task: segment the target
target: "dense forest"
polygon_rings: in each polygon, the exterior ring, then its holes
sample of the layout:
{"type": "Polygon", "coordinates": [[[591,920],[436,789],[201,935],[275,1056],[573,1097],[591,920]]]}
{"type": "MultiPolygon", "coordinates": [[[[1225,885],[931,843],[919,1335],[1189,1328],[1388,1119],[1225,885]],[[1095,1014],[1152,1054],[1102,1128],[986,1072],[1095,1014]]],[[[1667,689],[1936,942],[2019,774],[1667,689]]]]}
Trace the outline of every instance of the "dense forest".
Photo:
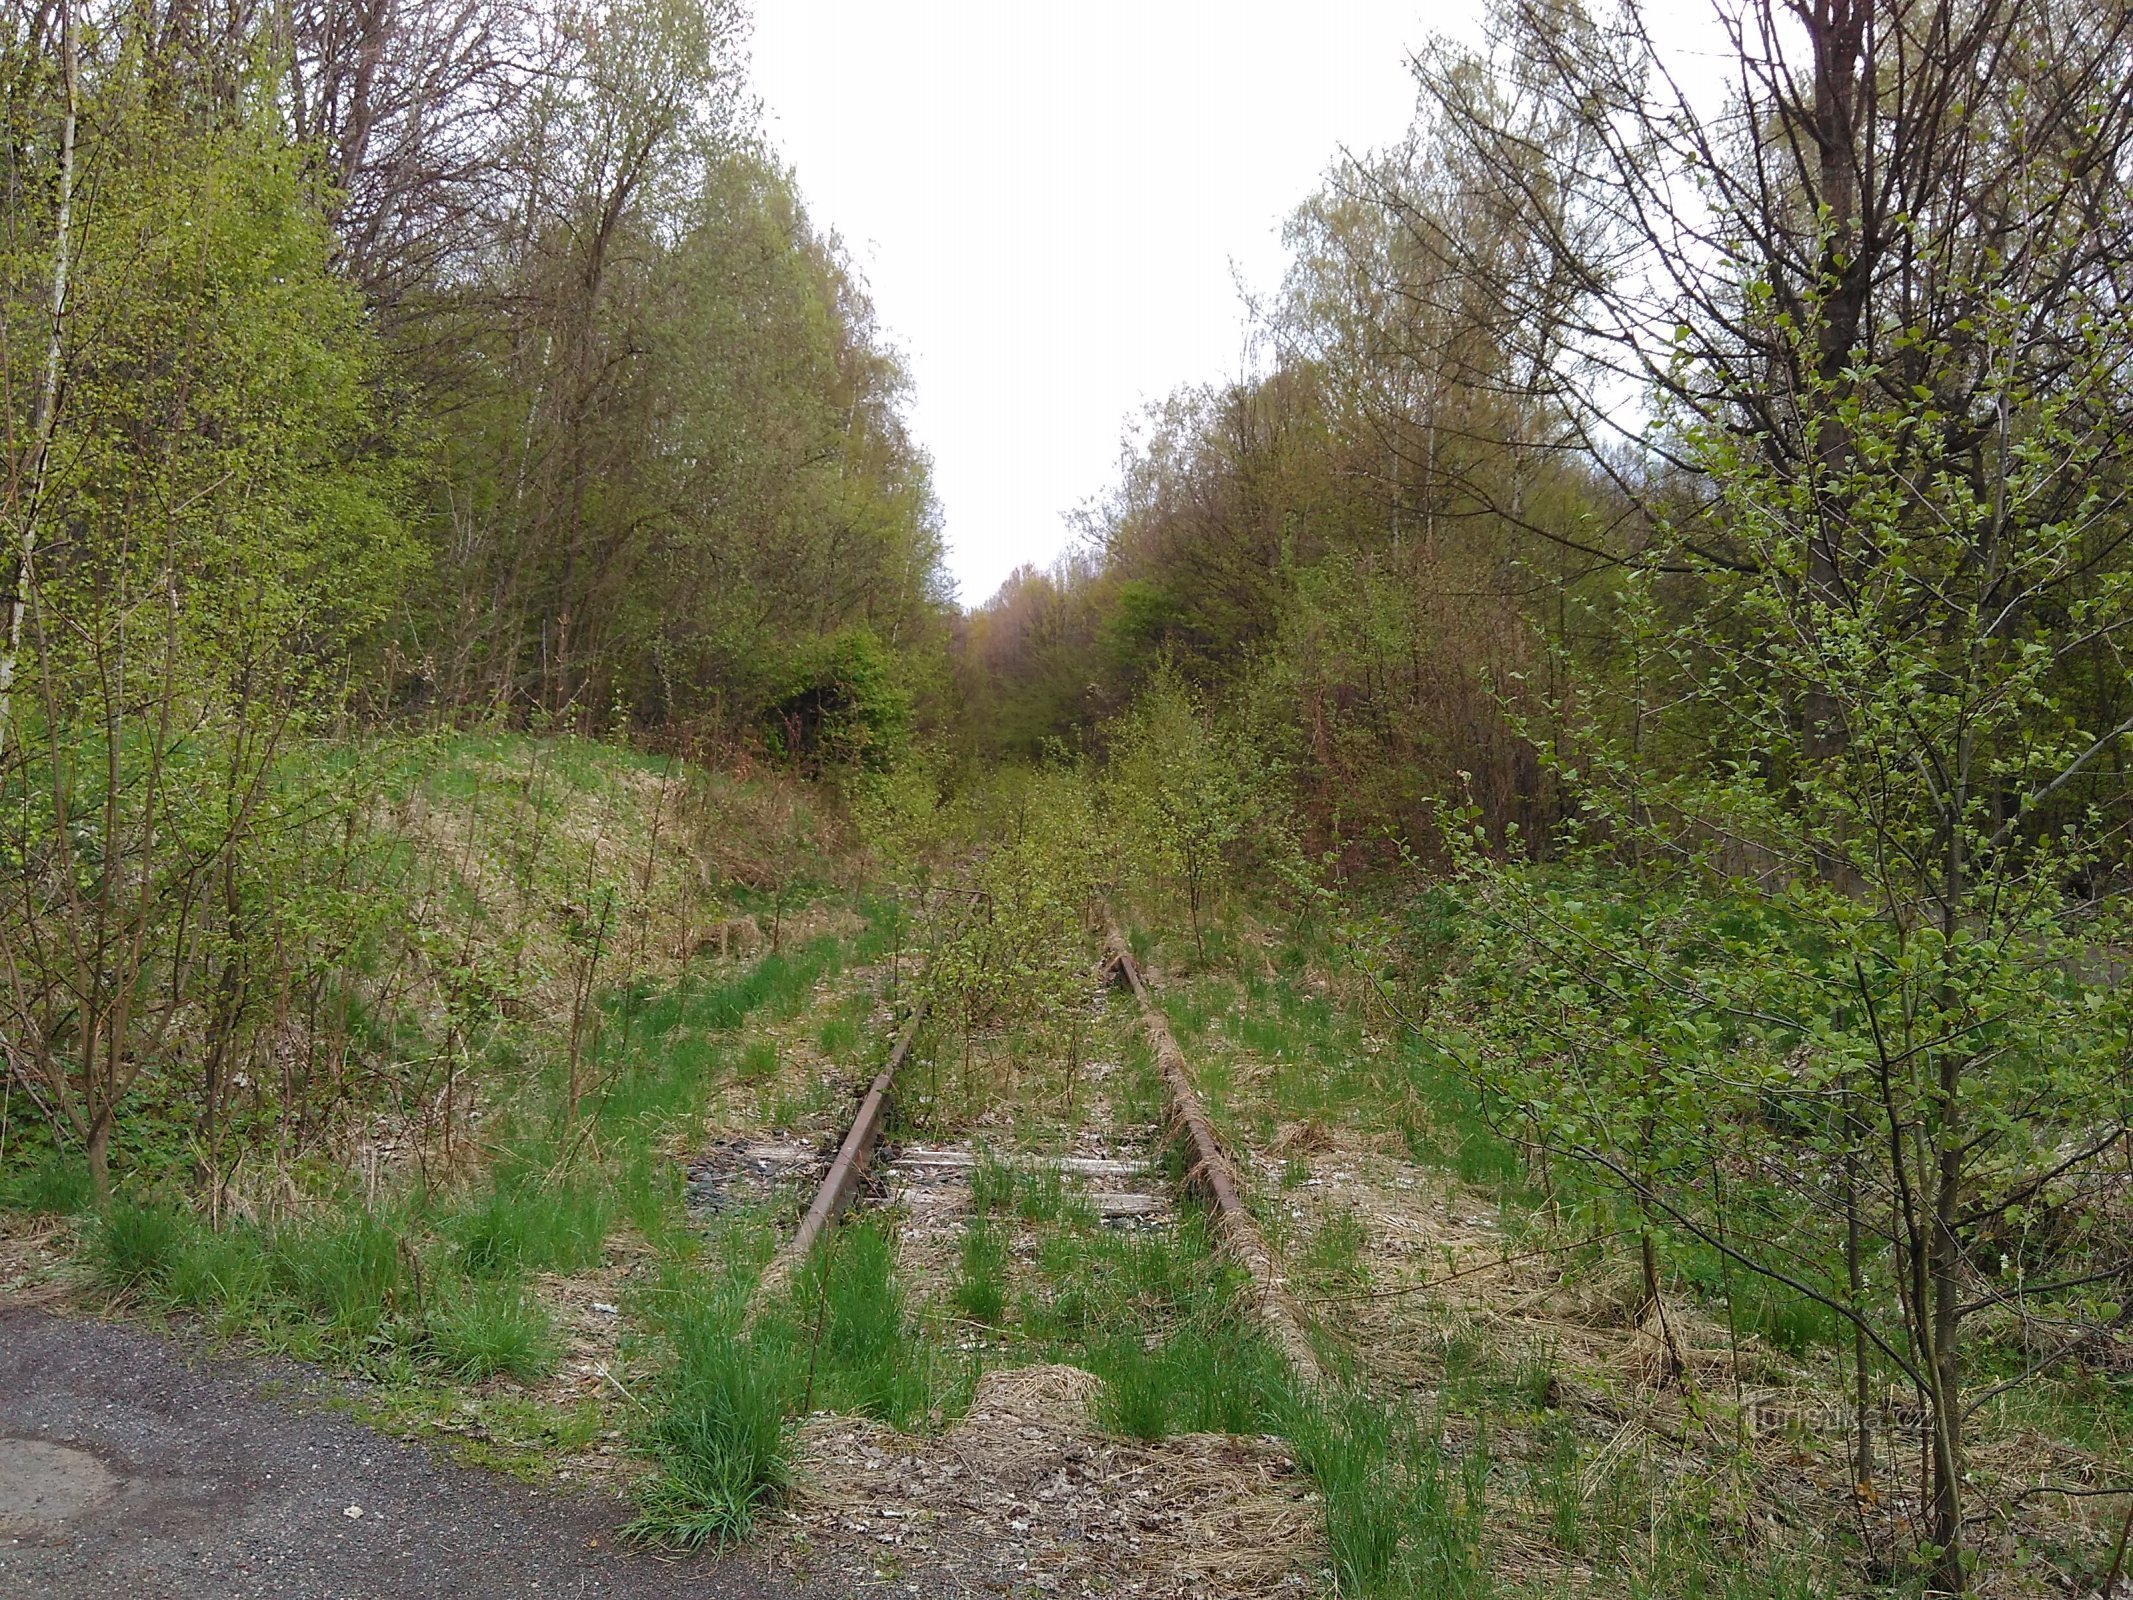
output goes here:
{"type": "MultiPolygon", "coordinates": [[[[1750,0],[1718,9],[1724,58],[1685,55],[1640,8],[1494,0],[1478,44],[1417,38],[1407,137],[1336,160],[1286,221],[1287,275],[1246,307],[1251,357],[1132,418],[1121,476],[1083,507],[1069,553],[959,610],[905,371],[856,270],[760,128],[739,0],[14,0],[0,16],[0,505],[0,1201],[62,1276],[400,1386],[540,1381],[558,1367],[556,1276],[607,1269],[626,1234],[651,1261],[625,1310],[643,1338],[638,1534],[724,1548],[793,1485],[794,1419],[824,1404],[920,1435],[960,1426],[985,1368],[1046,1361],[1095,1374],[1099,1433],[1277,1437],[1314,1489],[1310,1582],[1358,1594],[2118,1593],[2133,1520],[2133,927],[2133,10],[2109,0],[1750,0]],[[1166,1004],[1319,1350],[1326,1387],[1285,1379],[1198,1220],[1121,1256],[1048,1166],[1142,1094],[1090,1074],[1169,1059],[1111,1018],[1092,939],[1110,923],[1177,991],[1166,1004]],[[819,1259],[767,1323],[746,1312],[784,1214],[701,1211],[702,1149],[778,1130],[825,1144],[906,1015],[894,1139],[971,1146],[971,1225],[938,1261],[908,1207],[819,1259]],[[1430,1235],[1414,1280],[1372,1260],[1370,1206],[1306,1213],[1340,1161],[1494,1217],[1487,1242],[1430,1235]],[[1545,1260],[1549,1332],[1431,1286],[1545,1260]]],[[[1271,1592],[1285,1559],[1260,1553],[1172,1592],[1271,1592]]]]}

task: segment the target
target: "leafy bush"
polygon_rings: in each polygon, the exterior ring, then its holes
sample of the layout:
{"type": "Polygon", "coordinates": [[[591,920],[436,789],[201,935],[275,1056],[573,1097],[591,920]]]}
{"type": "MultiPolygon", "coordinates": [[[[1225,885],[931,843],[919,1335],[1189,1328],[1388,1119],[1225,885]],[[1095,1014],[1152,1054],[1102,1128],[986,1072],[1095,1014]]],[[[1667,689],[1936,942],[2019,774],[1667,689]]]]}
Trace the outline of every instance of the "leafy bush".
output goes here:
{"type": "Polygon", "coordinates": [[[1290,825],[1281,767],[1244,726],[1219,721],[1205,710],[1183,680],[1167,668],[1157,673],[1139,702],[1110,729],[1111,757],[1106,773],[1106,795],[1133,888],[1153,905],[1181,900],[1198,951],[1204,959],[1210,923],[1233,888],[1251,878],[1265,888],[1308,894],[1314,886],[1290,825]]]}
{"type": "Polygon", "coordinates": [[[789,661],[765,709],[766,733],[773,748],[812,772],[838,768],[878,772],[894,767],[910,752],[914,717],[910,694],[898,683],[895,661],[887,647],[870,631],[859,627],[801,643],[789,661]]]}

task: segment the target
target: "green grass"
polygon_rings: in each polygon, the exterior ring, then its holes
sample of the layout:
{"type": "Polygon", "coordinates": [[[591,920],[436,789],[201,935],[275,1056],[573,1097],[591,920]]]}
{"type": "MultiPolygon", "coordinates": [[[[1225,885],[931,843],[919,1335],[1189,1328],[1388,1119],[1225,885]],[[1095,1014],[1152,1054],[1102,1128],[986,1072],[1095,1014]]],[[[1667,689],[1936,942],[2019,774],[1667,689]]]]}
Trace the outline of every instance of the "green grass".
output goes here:
{"type": "Polygon", "coordinates": [[[645,1443],[659,1470],[638,1491],[638,1513],[626,1530],[634,1537],[680,1547],[725,1549],[746,1536],[760,1511],[782,1493],[789,1480],[789,1438],[785,1427],[796,1379],[792,1345],[778,1330],[769,1337],[751,1337],[745,1330],[745,1282],[674,1272],[655,1304],[653,1319],[673,1358],[656,1394],[660,1404],[645,1431],[645,1443]]]}
{"type": "Polygon", "coordinates": [[[1019,1297],[1019,1334],[1052,1359],[1079,1364],[1103,1380],[1094,1411],[1101,1425],[1129,1436],[1152,1439],[1180,1432],[1259,1433],[1271,1425],[1273,1397],[1283,1375],[1281,1360],[1258,1332],[1242,1300],[1242,1273],[1211,1254],[1198,1216],[1188,1214],[1171,1233],[1116,1232],[1070,1216],[1039,1234],[1037,1280],[1019,1297]]]}
{"type": "Polygon", "coordinates": [[[780,952],[764,957],[743,975],[708,987],[678,1010],[677,1019],[694,1026],[720,1030],[736,1029],[759,1009],[786,1021],[800,1012],[815,983],[825,975],[833,975],[841,966],[842,945],[834,937],[822,937],[790,953],[780,952]]]}
{"type": "MultiPolygon", "coordinates": [[[[861,906],[867,925],[855,938],[794,938],[749,964],[690,965],[673,984],[654,985],[628,970],[626,929],[615,931],[600,990],[574,1066],[551,1031],[520,1018],[471,1044],[468,1074],[482,1079],[480,1146],[493,1153],[488,1174],[463,1191],[410,1187],[368,1207],[325,1166],[296,1172],[305,1197],[294,1219],[211,1228],[183,1206],[127,1185],[152,1164],[130,1145],[117,1150],[121,1199],[92,1212],[85,1166],[11,1139],[0,1179],[0,1207],[49,1216],[80,1212],[80,1254],[98,1282],[149,1310],[194,1313],[251,1342],[362,1373],[397,1397],[396,1413],[454,1431],[456,1385],[483,1384],[482,1406],[502,1398],[496,1379],[532,1380],[553,1369],[561,1340],[532,1280],[597,1265],[609,1235],[626,1221],[654,1245],[668,1270],[693,1277],[759,1269],[758,1230],[729,1228],[710,1240],[685,1211],[674,1147],[724,1081],[772,1077],[782,1055],[766,1025],[794,1021],[844,1068],[871,1050],[874,993],[823,993],[850,960],[884,959],[900,941],[901,908],[888,900],[861,906]],[[574,1078],[579,1116],[565,1116],[574,1078]]],[[[812,1403],[868,1413],[908,1428],[951,1414],[974,1377],[939,1337],[945,1310],[914,1308],[895,1281],[889,1241],[854,1227],[754,1336],[738,1323],[731,1283],[681,1296],[650,1320],[670,1363],[641,1391],[656,1412],[642,1442],[659,1468],[645,1494],[637,1531],[686,1544],[731,1542],[784,1480],[786,1419],[813,1394],[812,1403]]],[[[533,820],[594,816],[631,861],[649,846],[633,771],[665,771],[667,763],[583,742],[474,736],[433,741],[392,769],[402,799],[420,792],[471,815],[476,842],[518,886],[520,912],[584,901],[586,831],[533,827],[533,820]]],[[[358,1052],[414,1061],[435,1051],[420,1017],[352,992],[346,1002],[358,1052]]],[[[497,1464],[528,1471],[547,1428],[560,1449],[583,1448],[581,1422],[556,1422],[530,1414],[497,1464]]],[[[496,912],[448,873],[438,901],[486,939],[496,912]]],[[[191,1124],[156,1120],[157,1170],[173,1166],[191,1124]]],[[[706,823],[693,801],[670,818],[674,833],[706,823]]],[[[820,1111],[836,1085],[809,1083],[799,1103],[820,1111]]],[[[783,897],[788,913],[810,897],[795,887],[783,897]]]]}
{"type": "Polygon", "coordinates": [[[162,1292],[173,1305],[212,1316],[225,1331],[237,1331],[268,1316],[274,1285],[270,1260],[257,1229],[234,1224],[219,1232],[197,1227],[191,1229],[182,1248],[178,1250],[161,1282],[162,1292]]]}
{"type": "Polygon", "coordinates": [[[429,1349],[441,1370],[449,1377],[474,1383],[502,1373],[527,1382],[552,1372],[558,1355],[552,1317],[516,1284],[484,1282],[453,1290],[429,1311],[426,1327],[429,1349]]]}
{"type": "Polygon", "coordinates": [[[1370,1037],[1352,1014],[1311,987],[1310,964],[1293,948],[1273,976],[1255,969],[1235,977],[1210,969],[1163,998],[1165,1012],[1194,1066],[1199,1091],[1226,1137],[1264,1143],[1284,1121],[1392,1127],[1402,1135],[1413,1160],[1454,1172],[1462,1180],[1491,1193],[1509,1194],[1524,1176],[1519,1154],[1491,1127],[1478,1094],[1436,1040],[1403,1028],[1386,1037],[1370,1037]],[[1236,1065],[1246,1057],[1272,1067],[1246,1097],[1239,1092],[1236,1065]]]}
{"type": "Polygon", "coordinates": [[[299,1354],[351,1359],[420,1344],[419,1296],[411,1268],[415,1246],[401,1244],[411,1217],[356,1210],[328,1212],[269,1231],[236,1223],[217,1233],[182,1209],[162,1202],[119,1199],[93,1218],[84,1240],[93,1278],[109,1290],[128,1293],[149,1304],[212,1314],[226,1331],[256,1333],[299,1354]]]}
{"type": "Polygon", "coordinates": [[[1000,1327],[1006,1315],[1008,1296],[1007,1272],[1008,1244],[995,1228],[982,1222],[966,1231],[959,1249],[960,1273],[952,1295],[955,1306],[971,1321],[988,1328],[1000,1327]]]}
{"type": "Polygon", "coordinates": [[[455,1248],[457,1266],[472,1278],[547,1271],[574,1272],[596,1264],[616,1213],[612,1188],[587,1178],[552,1186],[533,1178],[512,1179],[501,1173],[492,1188],[461,1211],[443,1218],[442,1229],[455,1248]]]}
{"type": "Polygon", "coordinates": [[[139,1202],[121,1199],[93,1218],[86,1236],[92,1276],[101,1287],[117,1292],[160,1289],[170,1276],[189,1239],[189,1219],[175,1207],[157,1202],[139,1202]]]}
{"type": "Polygon", "coordinates": [[[860,1019],[847,1015],[837,1015],[824,1022],[817,1031],[817,1045],[822,1055],[832,1062],[849,1064],[854,1063],[864,1047],[866,1040],[860,1019]]]}
{"type": "Polygon", "coordinates": [[[1099,1423],[1117,1432],[1143,1439],[1158,1439],[1174,1433],[1209,1432],[1257,1435],[1274,1422],[1274,1400],[1287,1372],[1279,1353],[1230,1305],[1213,1315],[1175,1328],[1151,1346],[1133,1334],[1119,1337],[1090,1349],[1088,1364],[1105,1383],[1094,1411],[1099,1423]]]}
{"type": "Polygon", "coordinates": [[[649,1316],[673,1355],[645,1441],[660,1470],[639,1490],[633,1536],[681,1546],[725,1548],[746,1535],[763,1509],[782,1493],[789,1479],[788,1417],[806,1409],[832,1409],[868,1415],[905,1429],[935,1423],[967,1398],[972,1370],[949,1356],[931,1330],[916,1317],[894,1275],[894,1240],[869,1221],[852,1222],[832,1231],[795,1279],[788,1299],[746,1324],[747,1292],[773,1238],[766,1226],[745,1219],[725,1227],[711,1242],[707,1268],[672,1271],[649,1316]]]}
{"type": "Polygon", "coordinates": [[[94,1196],[86,1160],[60,1152],[50,1150],[0,1181],[0,1209],[38,1216],[72,1216],[86,1209],[94,1196]]]}
{"type": "MultiPolygon", "coordinates": [[[[1734,1272],[1732,1314],[1739,1333],[1756,1335],[1774,1347],[1795,1354],[1835,1345],[1847,1335],[1848,1325],[1831,1309],[1765,1280],[1747,1279],[1746,1273],[1734,1272]]],[[[1705,1294],[1714,1306],[1723,1305],[1722,1288],[1715,1295],[1706,1283],[1705,1294]]]]}
{"type": "Polygon", "coordinates": [[[974,1374],[950,1359],[938,1340],[917,1322],[895,1270],[895,1247],[890,1234],[868,1219],[833,1229],[795,1281],[786,1311],[792,1343],[805,1350],[802,1405],[867,1415],[907,1431],[943,1416],[966,1396],[974,1374]]]}
{"type": "Polygon", "coordinates": [[[776,1045],[772,1040],[758,1038],[746,1041],[734,1061],[734,1075],[744,1083],[761,1083],[776,1075],[779,1063],[776,1045]]]}
{"type": "Polygon", "coordinates": [[[1086,1198],[1068,1183],[1057,1167],[1035,1163],[1015,1163],[982,1151],[971,1177],[973,1213],[981,1217],[1015,1217],[1031,1223],[1086,1223],[1094,1220],[1086,1198]]]}
{"type": "Polygon", "coordinates": [[[1369,1273],[1360,1256],[1367,1237],[1364,1225],[1352,1208],[1342,1207],[1324,1216],[1296,1256],[1296,1264],[1316,1288],[1325,1292],[1352,1292],[1368,1287],[1369,1273]]]}
{"type": "Polygon", "coordinates": [[[552,1320],[520,1284],[521,1255],[489,1255],[468,1267],[464,1245],[440,1246],[416,1209],[327,1211],[270,1230],[237,1223],[215,1231],[175,1205],[120,1200],[93,1218],[85,1240],[95,1281],[154,1306],[206,1314],[225,1332],[247,1334],[300,1355],[396,1372],[422,1366],[446,1377],[475,1382],[503,1373],[527,1381],[552,1369],[556,1352],[552,1320]]]}
{"type": "Polygon", "coordinates": [[[387,1323],[418,1306],[417,1292],[410,1276],[413,1247],[403,1252],[406,1218],[360,1209],[323,1214],[273,1233],[267,1254],[273,1285],[289,1307],[312,1323],[326,1349],[349,1354],[378,1340],[402,1343],[387,1323]]]}
{"type": "Polygon", "coordinates": [[[599,1400],[586,1399],[564,1408],[512,1393],[470,1393],[457,1388],[417,1383],[395,1385],[375,1384],[351,1394],[328,1397],[326,1404],[377,1430],[399,1438],[422,1439],[441,1448],[457,1463],[502,1472],[530,1484],[553,1481],[559,1461],[584,1453],[608,1427],[599,1400]]]}
{"type": "Polygon", "coordinates": [[[1321,1495],[1330,1562],[1341,1594],[1420,1600],[1467,1600],[1496,1592],[1488,1568],[1486,1540],[1488,1455],[1480,1446],[1455,1460],[1404,1411],[1359,1391],[1342,1391],[1323,1396],[1288,1396],[1281,1428],[1321,1495]]]}

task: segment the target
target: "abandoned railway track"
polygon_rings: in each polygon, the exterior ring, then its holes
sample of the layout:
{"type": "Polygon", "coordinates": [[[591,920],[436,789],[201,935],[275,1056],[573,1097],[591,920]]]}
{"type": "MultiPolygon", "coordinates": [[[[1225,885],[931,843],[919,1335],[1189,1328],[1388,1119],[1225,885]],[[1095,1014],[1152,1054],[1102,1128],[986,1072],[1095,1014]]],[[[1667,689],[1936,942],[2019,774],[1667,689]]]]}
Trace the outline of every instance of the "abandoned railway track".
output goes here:
{"type": "MultiPolygon", "coordinates": [[[[1017,1153],[1011,1165],[1074,1186],[1075,1201],[1107,1226],[1165,1227],[1174,1217],[1173,1190],[1190,1191],[1206,1205],[1213,1240],[1251,1279],[1251,1308],[1284,1361],[1308,1385],[1323,1381],[1319,1357],[1290,1294],[1279,1261],[1243,1199],[1238,1174],[1201,1102],[1188,1061],[1173,1036],[1129,945],[1116,923],[1107,923],[1100,972],[1106,984],[1130,991],[1159,1075],[1162,1113],[1149,1127],[1126,1127],[1103,1102],[1102,1127],[1082,1129],[1071,1150],[1017,1153]],[[1179,1152],[1175,1182],[1165,1178],[1159,1147],[1168,1144],[1179,1152]]],[[[754,1294],[758,1307],[778,1296],[838,1223],[871,1193],[881,1202],[900,1205],[910,1231],[937,1242],[960,1235],[979,1208],[977,1188],[1001,1159],[971,1140],[884,1145],[898,1084],[929,1017],[923,987],[899,1023],[886,1059],[870,1080],[810,1197],[798,1225],[773,1258],[754,1294]]],[[[763,1146],[744,1151],[764,1167],[812,1165],[804,1147],[763,1146]]]]}

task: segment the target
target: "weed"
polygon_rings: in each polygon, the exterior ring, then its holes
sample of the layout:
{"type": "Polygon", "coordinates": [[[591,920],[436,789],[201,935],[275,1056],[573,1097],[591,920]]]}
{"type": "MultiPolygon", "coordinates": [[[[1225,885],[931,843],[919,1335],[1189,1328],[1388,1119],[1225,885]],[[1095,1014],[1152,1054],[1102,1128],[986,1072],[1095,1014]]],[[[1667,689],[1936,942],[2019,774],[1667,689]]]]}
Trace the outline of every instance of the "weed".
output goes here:
{"type": "Polygon", "coordinates": [[[857,1056],[865,1041],[860,1021],[848,1015],[837,1015],[824,1022],[817,1032],[817,1042],[820,1053],[827,1059],[833,1061],[845,1061],[857,1056]]]}
{"type": "Polygon", "coordinates": [[[834,1080],[824,1077],[811,1077],[802,1088],[778,1093],[765,1111],[765,1119],[772,1128],[789,1130],[802,1127],[826,1116],[842,1097],[834,1080]]]}
{"type": "Polygon", "coordinates": [[[684,1178],[678,1164],[647,1144],[626,1152],[614,1180],[614,1193],[625,1216],[646,1240],[662,1251],[680,1247],[685,1235],[684,1178]]]}
{"type": "Polygon", "coordinates": [[[515,1284],[485,1282],[454,1293],[431,1308],[427,1320],[428,1344],[445,1374],[466,1381],[480,1381],[502,1373],[527,1382],[553,1370],[557,1352],[552,1320],[546,1310],[515,1284]]]}
{"type": "Polygon", "coordinates": [[[120,1199],[96,1216],[91,1224],[88,1237],[91,1268],[96,1281],[108,1289],[121,1292],[160,1288],[185,1247],[193,1225],[187,1216],[168,1204],[120,1199]]]}
{"type": "Polygon", "coordinates": [[[1520,1405],[1534,1412],[1546,1411],[1557,1404],[1559,1395],[1556,1354],[1552,1347],[1522,1349],[1510,1372],[1510,1393],[1520,1405]]]}
{"type": "Polygon", "coordinates": [[[1233,1308],[1225,1307],[1216,1317],[1183,1325],[1152,1346],[1133,1336],[1112,1341],[1092,1352],[1090,1365],[1105,1382],[1095,1413],[1103,1425],[1134,1437],[1151,1439],[1177,1432],[1259,1433],[1270,1421],[1269,1396],[1285,1375],[1280,1357],[1262,1337],[1245,1327],[1233,1308]]]}
{"type": "Polygon", "coordinates": [[[1835,1344],[1845,1328],[1836,1313],[1816,1302],[1788,1292],[1778,1286],[1759,1282],[1735,1286],[1733,1313],[1739,1332],[1757,1334],[1771,1345],[1794,1354],[1803,1354],[1817,1347],[1835,1344]]]}
{"type": "Polygon", "coordinates": [[[1352,1389],[1324,1397],[1286,1396],[1285,1429],[1300,1463],[1314,1480],[1322,1497],[1328,1545],[1337,1585],[1343,1593],[1455,1600],[1491,1592],[1485,1554],[1487,1454],[1479,1445],[1458,1461],[1450,1460],[1434,1436],[1425,1435],[1405,1412],[1352,1389]]]}
{"type": "Polygon", "coordinates": [[[539,1483],[554,1479],[560,1459],[584,1453],[598,1438],[606,1421],[598,1401],[586,1399],[567,1409],[515,1394],[475,1394],[416,1383],[379,1383],[352,1394],[330,1397],[325,1404],[377,1430],[399,1438],[432,1440],[461,1464],[504,1472],[521,1481],[539,1483]]]}
{"type": "Polygon", "coordinates": [[[1089,1223],[1094,1215],[1085,1197],[1067,1184],[1059,1168],[1042,1165],[1020,1165],[991,1156],[982,1153],[971,1177],[973,1211],[981,1217],[1011,1215],[1031,1223],[1089,1223]]]}
{"type": "Polygon", "coordinates": [[[1317,1285],[1329,1290],[1352,1291],[1367,1287],[1370,1275],[1360,1256],[1367,1237],[1365,1227],[1353,1208],[1342,1207],[1327,1214],[1313,1232],[1300,1258],[1300,1264],[1317,1285]]]}
{"type": "Polygon", "coordinates": [[[797,1014],[816,981],[836,969],[841,951],[837,940],[827,937],[813,941],[796,952],[770,954],[741,976],[701,992],[686,1009],[686,1019],[695,1025],[721,1031],[736,1029],[760,1008],[785,1019],[797,1014]]]}
{"type": "Polygon", "coordinates": [[[175,1305],[203,1312],[215,1312],[226,1329],[244,1325],[265,1312],[272,1287],[264,1244],[256,1229],[235,1224],[220,1232],[194,1228],[171,1264],[162,1285],[163,1294],[175,1305]]]}
{"type": "Polygon", "coordinates": [[[0,1208],[19,1211],[30,1215],[70,1216],[87,1209],[94,1195],[86,1161],[54,1150],[12,1177],[0,1191],[0,1208]]]}
{"type": "Polygon", "coordinates": [[[954,1304],[972,1321],[984,1327],[999,1327],[1004,1320],[1007,1299],[1006,1274],[1008,1254],[1005,1242],[993,1228],[981,1223],[965,1233],[960,1250],[961,1274],[954,1291],[954,1304]]]}
{"type": "Polygon", "coordinates": [[[633,1537],[694,1549],[707,1544],[721,1551],[747,1536],[757,1514],[783,1492],[789,1481],[789,1444],[784,1421],[794,1376],[789,1345],[750,1338],[739,1331],[740,1310],[733,1296],[697,1294],[666,1316],[664,1330],[675,1351],[675,1365],[664,1383],[664,1408],[649,1429],[648,1443],[660,1469],[639,1492],[639,1512],[626,1529],[633,1537]]]}
{"type": "Polygon", "coordinates": [[[924,1422],[945,1404],[957,1375],[948,1371],[936,1344],[913,1325],[902,1287],[894,1275],[894,1242],[886,1232],[868,1220],[837,1228],[824,1242],[794,1283],[789,1312],[794,1342],[807,1351],[803,1388],[804,1402],[872,1416],[904,1430],[924,1422]]]}
{"type": "Polygon", "coordinates": [[[1546,1513],[1551,1540],[1563,1552],[1576,1555],[1585,1553],[1585,1497],[1582,1484],[1583,1457],[1574,1432],[1567,1425],[1550,1429],[1546,1448],[1539,1458],[1534,1473],[1535,1496],[1546,1513]]]}
{"type": "Polygon", "coordinates": [[[403,1222],[366,1209],[328,1216],[277,1232],[270,1245],[269,1260],[275,1289],[322,1323],[326,1343],[349,1354],[381,1332],[388,1317],[414,1298],[402,1246],[403,1222]]]}
{"type": "Polygon", "coordinates": [[[776,1043],[767,1039],[757,1038],[746,1041],[735,1063],[735,1074],[742,1082],[754,1084],[763,1082],[775,1076],[779,1066],[776,1043]]]}
{"type": "Polygon", "coordinates": [[[1018,1185],[1016,1168],[984,1151],[971,1173],[972,1209],[979,1217],[1012,1214],[1018,1185]]]}
{"type": "Polygon", "coordinates": [[[470,1209],[444,1222],[444,1230],[456,1243],[458,1265],[471,1276],[490,1277],[527,1272],[580,1270],[597,1262],[614,1213],[613,1197],[605,1188],[582,1182],[551,1189],[533,1181],[499,1184],[470,1209]]]}

